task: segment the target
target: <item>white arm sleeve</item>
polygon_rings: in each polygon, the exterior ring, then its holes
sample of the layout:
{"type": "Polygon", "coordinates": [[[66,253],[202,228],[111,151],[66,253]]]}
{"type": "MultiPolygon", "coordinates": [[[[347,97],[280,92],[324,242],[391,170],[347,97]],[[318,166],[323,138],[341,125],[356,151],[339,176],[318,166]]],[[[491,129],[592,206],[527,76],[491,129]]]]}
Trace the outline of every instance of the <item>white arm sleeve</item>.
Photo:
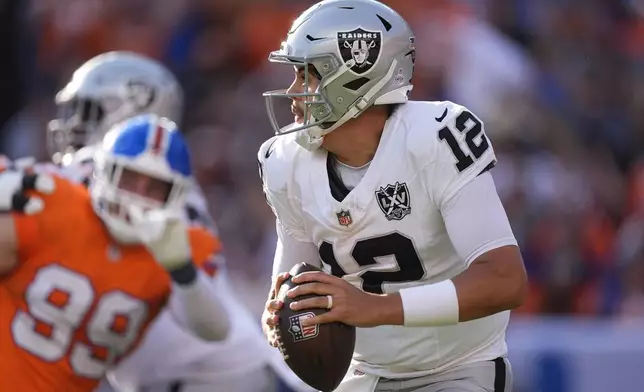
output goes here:
{"type": "Polygon", "coordinates": [[[497,193],[491,172],[485,172],[472,180],[463,187],[441,206],[441,211],[449,237],[456,251],[468,266],[478,257],[488,251],[504,246],[517,244],[505,211],[497,193]]]}
{"type": "Polygon", "coordinates": [[[201,271],[197,271],[197,280],[187,285],[180,285],[173,282],[169,305],[170,314],[174,317],[178,324],[202,339],[206,341],[218,341],[226,339],[229,329],[230,323],[228,314],[216,291],[215,282],[208,277],[201,271]]]}
{"type": "Polygon", "coordinates": [[[298,263],[303,262],[320,267],[321,265],[318,250],[315,244],[311,242],[298,241],[286,231],[280,222],[276,219],[277,242],[273,266],[272,277],[284,272],[288,272],[298,263]]]}

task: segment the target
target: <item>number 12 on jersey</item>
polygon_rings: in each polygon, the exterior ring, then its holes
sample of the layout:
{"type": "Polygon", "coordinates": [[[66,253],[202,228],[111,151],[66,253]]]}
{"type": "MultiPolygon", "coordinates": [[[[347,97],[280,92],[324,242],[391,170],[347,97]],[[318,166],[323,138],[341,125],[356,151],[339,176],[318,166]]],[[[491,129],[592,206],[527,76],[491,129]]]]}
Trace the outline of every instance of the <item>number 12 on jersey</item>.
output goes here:
{"type": "MultiPolygon", "coordinates": [[[[351,253],[352,258],[360,267],[373,268],[379,265],[377,258],[389,256],[394,256],[396,263],[396,268],[389,271],[373,271],[368,269],[359,275],[362,280],[362,291],[378,294],[384,294],[384,283],[401,283],[421,280],[425,274],[425,269],[412,240],[401,233],[394,232],[386,235],[357,241],[351,253]]],[[[331,267],[331,274],[340,278],[348,274],[341,266],[336,259],[332,243],[323,240],[319,248],[319,254],[322,261],[331,267]]]]}
{"type": "Polygon", "coordinates": [[[439,139],[446,142],[455,158],[456,158],[456,167],[460,173],[468,168],[488,150],[489,146],[489,142],[484,132],[482,123],[470,111],[464,111],[456,117],[454,126],[459,133],[465,133],[465,140],[468,151],[464,151],[456,138],[453,130],[446,126],[439,130],[438,135],[439,139]]]}

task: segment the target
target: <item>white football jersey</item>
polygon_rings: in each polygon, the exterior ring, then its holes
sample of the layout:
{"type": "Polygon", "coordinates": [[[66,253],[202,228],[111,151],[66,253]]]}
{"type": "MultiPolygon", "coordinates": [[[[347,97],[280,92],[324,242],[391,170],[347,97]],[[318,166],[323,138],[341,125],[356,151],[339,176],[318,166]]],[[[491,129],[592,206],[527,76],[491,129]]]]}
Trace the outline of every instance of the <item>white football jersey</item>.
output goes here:
{"type": "MultiPolygon", "coordinates": [[[[258,156],[266,197],[283,229],[295,240],[316,244],[324,271],[343,278],[355,286],[370,293],[392,293],[406,287],[429,284],[452,278],[464,271],[474,259],[466,260],[458,255],[448,235],[441,213],[441,206],[467,184],[494,166],[496,160],[494,151],[480,120],[464,107],[450,102],[410,102],[399,106],[387,121],[374,157],[360,182],[350,192],[334,180],[327,152],[323,148],[311,153],[297,145],[294,133],[275,137],[262,144],[258,156]]],[[[440,371],[455,365],[493,359],[506,354],[505,331],[509,318],[509,310],[488,317],[451,326],[421,327],[384,326],[358,329],[354,358],[363,372],[391,378],[412,377],[440,371]]],[[[495,243],[500,246],[517,243],[511,235],[495,243]]]]}

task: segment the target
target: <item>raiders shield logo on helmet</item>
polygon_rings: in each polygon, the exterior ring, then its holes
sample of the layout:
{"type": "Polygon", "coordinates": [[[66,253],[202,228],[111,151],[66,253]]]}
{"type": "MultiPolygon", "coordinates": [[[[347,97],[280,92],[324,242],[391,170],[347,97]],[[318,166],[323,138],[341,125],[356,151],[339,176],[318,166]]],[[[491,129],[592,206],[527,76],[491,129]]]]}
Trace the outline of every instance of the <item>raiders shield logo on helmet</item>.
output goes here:
{"type": "Polygon", "coordinates": [[[353,60],[353,66],[349,69],[356,74],[363,74],[371,69],[375,64],[380,56],[382,35],[380,31],[367,31],[361,28],[358,28],[352,31],[337,33],[339,50],[343,61],[346,63],[353,60]]]}
{"type": "Polygon", "coordinates": [[[156,93],[154,88],[148,84],[140,81],[132,80],[127,83],[127,98],[131,103],[135,105],[138,110],[142,110],[147,108],[151,105],[155,98],[156,93]]]}

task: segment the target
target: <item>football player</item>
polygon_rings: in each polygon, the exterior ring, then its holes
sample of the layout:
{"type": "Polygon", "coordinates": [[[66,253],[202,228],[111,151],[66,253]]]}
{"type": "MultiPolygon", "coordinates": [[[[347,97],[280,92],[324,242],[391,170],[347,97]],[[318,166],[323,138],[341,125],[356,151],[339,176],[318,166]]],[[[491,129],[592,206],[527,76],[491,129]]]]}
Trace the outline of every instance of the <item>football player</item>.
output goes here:
{"type": "MultiPolygon", "coordinates": [[[[154,116],[141,116],[114,127],[107,135],[95,157],[95,180],[90,189],[56,176],[48,194],[39,195],[45,207],[39,214],[3,214],[0,218],[0,230],[4,239],[1,245],[0,272],[2,279],[0,283],[0,377],[7,389],[19,391],[92,391],[107,371],[137,346],[150,323],[167,303],[174,321],[204,340],[224,340],[228,334],[229,324],[227,313],[211,281],[197,269],[211,258],[218,248],[217,240],[205,229],[187,228],[182,216],[191,176],[189,149],[172,121],[154,116]]],[[[0,199],[5,199],[16,190],[17,172],[5,171],[0,174],[0,199]]]]}
{"type": "MultiPolygon", "coordinates": [[[[145,390],[151,392],[181,387],[184,392],[202,389],[209,390],[231,390],[258,392],[269,386],[273,377],[267,370],[268,364],[281,365],[267,349],[257,323],[240,301],[235,297],[227,283],[223,258],[220,253],[215,260],[210,260],[203,270],[211,275],[215,271],[216,291],[225,306],[231,322],[231,331],[226,340],[219,342],[206,342],[181,328],[168,311],[164,311],[152,325],[140,347],[108,375],[117,390],[128,391],[145,390]]],[[[67,177],[86,184],[91,183],[92,161],[97,146],[109,128],[126,118],[145,113],[150,113],[178,120],[183,116],[183,92],[179,83],[170,71],[157,61],[134,53],[118,51],[102,54],[89,60],[75,71],[70,82],[55,96],[59,111],[58,118],[50,122],[48,136],[53,161],[62,165],[63,174],[67,177]]],[[[200,187],[192,178],[186,201],[185,219],[194,225],[208,228],[214,234],[217,230],[200,187]]],[[[295,386],[301,385],[301,381],[281,366],[272,366],[278,368],[281,375],[295,386]]],[[[111,389],[105,382],[101,390],[106,391],[111,389]]]]}
{"type": "Polygon", "coordinates": [[[268,113],[277,135],[263,144],[258,154],[264,190],[277,219],[278,243],[273,267],[274,283],[262,320],[271,344],[278,345],[272,329],[278,321],[277,311],[283,304],[273,298],[292,266],[303,261],[323,267],[325,272],[308,272],[292,278],[298,286],[287,293],[291,298],[313,293],[318,296],[293,303],[292,309],[327,308],[328,312],[305,321],[306,326],[338,321],[358,327],[353,364],[337,392],[422,391],[504,392],[511,389],[505,334],[511,309],[521,305],[526,292],[526,275],[521,255],[490,173],[497,160],[481,120],[469,109],[448,101],[410,102],[416,40],[406,21],[392,9],[374,0],[325,0],[314,5],[295,20],[279,50],[270,53],[269,61],[293,68],[294,80],[287,90],[265,92],[268,113]],[[274,99],[289,98],[295,122],[281,127],[276,119],[274,99]]]}

